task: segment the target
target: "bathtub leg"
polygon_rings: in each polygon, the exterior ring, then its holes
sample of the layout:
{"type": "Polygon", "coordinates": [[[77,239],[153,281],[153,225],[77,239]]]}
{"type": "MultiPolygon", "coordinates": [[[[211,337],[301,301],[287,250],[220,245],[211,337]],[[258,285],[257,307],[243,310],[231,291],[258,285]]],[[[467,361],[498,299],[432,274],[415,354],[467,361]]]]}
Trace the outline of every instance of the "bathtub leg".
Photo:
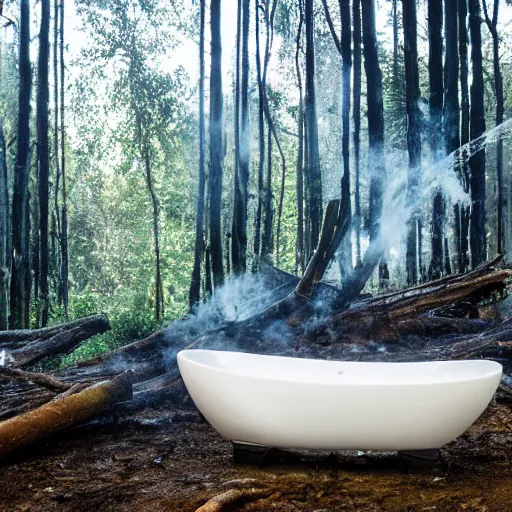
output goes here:
{"type": "Polygon", "coordinates": [[[237,442],[233,442],[234,464],[254,465],[258,465],[262,463],[269,449],[267,446],[263,445],[237,442]]]}
{"type": "Polygon", "coordinates": [[[440,462],[440,449],[428,449],[426,450],[399,451],[398,454],[399,458],[407,469],[416,469],[434,467],[440,462]]]}

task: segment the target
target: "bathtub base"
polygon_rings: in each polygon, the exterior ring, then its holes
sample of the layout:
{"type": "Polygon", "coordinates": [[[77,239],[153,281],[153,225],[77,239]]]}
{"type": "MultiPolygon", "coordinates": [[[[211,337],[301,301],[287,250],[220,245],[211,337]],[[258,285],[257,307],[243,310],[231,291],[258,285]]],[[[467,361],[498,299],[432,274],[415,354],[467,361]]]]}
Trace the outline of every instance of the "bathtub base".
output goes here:
{"type": "Polygon", "coordinates": [[[235,464],[250,465],[258,465],[262,463],[269,449],[267,446],[258,444],[235,442],[233,442],[233,459],[235,464]]]}
{"type": "Polygon", "coordinates": [[[440,449],[429,449],[425,450],[398,451],[398,457],[406,469],[417,469],[433,467],[440,463],[440,449]]]}

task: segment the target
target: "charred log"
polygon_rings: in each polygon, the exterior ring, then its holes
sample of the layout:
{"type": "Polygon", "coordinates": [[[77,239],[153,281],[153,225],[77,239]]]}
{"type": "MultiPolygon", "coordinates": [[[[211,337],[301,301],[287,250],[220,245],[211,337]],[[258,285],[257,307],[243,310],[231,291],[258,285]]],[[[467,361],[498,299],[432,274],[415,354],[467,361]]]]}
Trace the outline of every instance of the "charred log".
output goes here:
{"type": "MultiPolygon", "coordinates": [[[[94,316],[77,323],[65,329],[57,329],[51,337],[40,339],[35,339],[23,345],[19,348],[9,351],[8,358],[14,367],[21,367],[31,365],[49,356],[59,354],[68,353],[85,340],[95,335],[104,333],[110,329],[110,325],[108,319],[104,316],[94,316]]],[[[44,337],[48,334],[44,332],[44,337]]]]}

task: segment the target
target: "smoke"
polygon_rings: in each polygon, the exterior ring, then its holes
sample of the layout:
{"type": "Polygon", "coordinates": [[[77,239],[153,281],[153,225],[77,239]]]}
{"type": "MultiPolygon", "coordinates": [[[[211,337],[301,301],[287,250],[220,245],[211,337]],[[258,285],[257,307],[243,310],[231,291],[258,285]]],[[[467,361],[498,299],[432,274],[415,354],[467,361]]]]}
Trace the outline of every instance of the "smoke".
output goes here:
{"type": "MultiPolygon", "coordinates": [[[[183,319],[170,324],[165,331],[166,339],[170,346],[163,347],[164,363],[167,368],[174,366],[177,352],[200,337],[208,338],[208,349],[240,350],[236,339],[231,339],[228,334],[220,328],[229,326],[232,322],[240,322],[263,312],[276,302],[288,295],[294,289],[296,282],[290,277],[284,282],[266,272],[257,274],[248,273],[237,276],[231,275],[225,280],[224,285],[216,290],[213,296],[206,301],[199,304],[195,311],[183,319]]],[[[262,338],[284,342],[287,338],[288,328],[279,322],[261,326],[262,338]]],[[[199,343],[195,348],[201,348],[199,343]]]]}
{"type": "Polygon", "coordinates": [[[472,156],[498,140],[512,133],[512,118],[492,129],[443,158],[437,161],[429,161],[423,165],[419,173],[419,185],[412,195],[408,189],[408,181],[407,172],[403,168],[403,155],[392,155],[388,157],[387,168],[393,170],[392,177],[388,181],[384,192],[382,213],[380,225],[380,242],[384,250],[403,247],[403,241],[406,235],[408,221],[416,214],[420,213],[421,209],[429,205],[435,192],[441,191],[444,198],[453,204],[460,203],[467,206],[471,204],[470,196],[464,190],[456,171],[469,163],[472,156]]]}

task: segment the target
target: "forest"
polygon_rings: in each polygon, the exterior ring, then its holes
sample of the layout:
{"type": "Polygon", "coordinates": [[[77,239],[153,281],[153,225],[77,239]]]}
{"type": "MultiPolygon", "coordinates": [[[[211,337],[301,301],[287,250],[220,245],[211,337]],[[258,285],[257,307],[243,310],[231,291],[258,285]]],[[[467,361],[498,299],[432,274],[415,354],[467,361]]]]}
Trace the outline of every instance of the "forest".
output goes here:
{"type": "MultiPolygon", "coordinates": [[[[126,444],[139,445],[143,430],[153,424],[153,450],[133,453],[167,461],[174,487],[169,487],[147,467],[142,477],[152,481],[158,495],[171,493],[166,510],[228,510],[235,502],[249,510],[342,510],[327,485],[299,483],[299,473],[315,471],[315,459],[277,453],[274,462],[290,459],[296,476],[279,475],[277,484],[264,483],[258,474],[217,469],[216,455],[228,453],[196,412],[175,364],[179,349],[208,348],[325,359],[388,361],[488,358],[501,362],[505,371],[492,410],[469,435],[487,468],[479,469],[452,447],[444,454],[456,473],[440,477],[454,480],[452,509],[430,488],[423,503],[444,510],[507,510],[512,501],[510,468],[512,399],[512,322],[510,292],[512,233],[512,1],[500,0],[0,0],[0,458],[26,464],[27,449],[41,452],[26,468],[53,489],[57,484],[44,470],[45,459],[60,463],[63,452],[51,453],[40,441],[58,434],[68,448],[81,446],[74,470],[94,473],[83,440],[95,442],[118,462],[99,502],[89,496],[87,503],[105,510],[126,510],[133,497],[125,488],[117,503],[110,498],[128,464],[133,475],[136,465],[116,458],[126,444]],[[185,480],[194,478],[194,455],[186,445],[189,434],[195,444],[207,445],[194,489],[185,480]],[[173,426],[178,455],[160,455],[167,440],[165,421],[183,423],[191,432],[173,426]],[[237,482],[223,495],[217,485],[222,479],[237,482]],[[207,492],[210,473],[219,492],[207,492]],[[504,475],[500,483],[491,482],[493,471],[504,475]],[[124,442],[115,428],[130,429],[124,442]],[[205,495],[220,495],[212,506],[205,495]],[[104,427],[113,414],[115,427],[104,427]]],[[[388,499],[386,510],[422,510],[413,503],[393,501],[374,478],[388,462],[369,459],[363,479],[367,497],[354,497],[350,510],[365,510],[388,499]]],[[[327,457],[319,464],[327,482],[330,469],[356,471],[357,462],[343,457],[334,463],[327,457]]],[[[14,510],[22,498],[17,475],[7,497],[14,510]]],[[[79,494],[61,488],[62,502],[75,511],[79,494]]],[[[40,511],[50,507],[44,492],[30,503],[40,511]]],[[[138,510],[151,506],[137,493],[138,510]]],[[[388,486],[417,485],[399,478],[388,486]]],[[[94,492],[83,480],[81,494],[94,492]]],[[[471,443],[466,438],[460,446],[468,453],[471,443]]],[[[0,478],[12,478],[0,464],[0,478]]]]}

